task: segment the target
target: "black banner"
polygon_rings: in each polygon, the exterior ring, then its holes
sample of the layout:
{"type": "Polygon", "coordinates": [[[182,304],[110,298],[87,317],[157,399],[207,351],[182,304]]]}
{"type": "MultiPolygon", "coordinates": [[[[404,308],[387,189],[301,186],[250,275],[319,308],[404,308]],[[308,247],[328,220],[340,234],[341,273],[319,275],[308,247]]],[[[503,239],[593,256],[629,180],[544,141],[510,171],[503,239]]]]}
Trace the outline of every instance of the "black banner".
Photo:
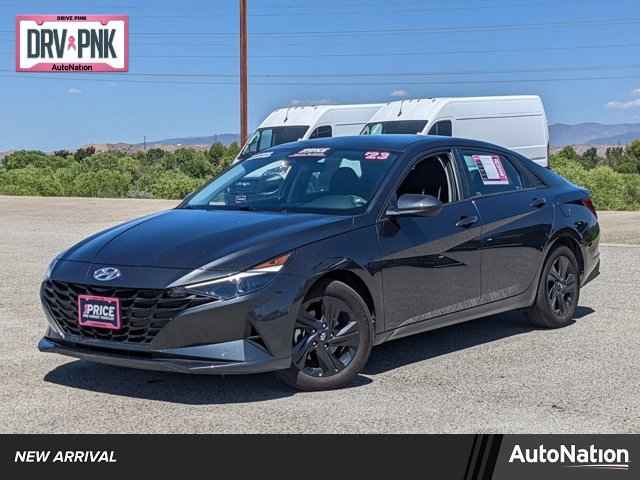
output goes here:
{"type": "Polygon", "coordinates": [[[257,475],[299,476],[308,471],[334,476],[356,471],[360,476],[369,474],[394,478],[404,474],[433,479],[487,480],[526,479],[577,479],[634,478],[632,458],[640,443],[640,436],[577,435],[573,436],[495,435],[436,435],[398,436],[312,435],[306,436],[174,435],[5,435],[0,437],[0,454],[4,472],[20,474],[33,473],[85,476],[94,472],[115,475],[141,471],[148,475],[161,475],[178,470],[187,475],[205,471],[222,473],[236,471],[240,476],[257,475]]]}

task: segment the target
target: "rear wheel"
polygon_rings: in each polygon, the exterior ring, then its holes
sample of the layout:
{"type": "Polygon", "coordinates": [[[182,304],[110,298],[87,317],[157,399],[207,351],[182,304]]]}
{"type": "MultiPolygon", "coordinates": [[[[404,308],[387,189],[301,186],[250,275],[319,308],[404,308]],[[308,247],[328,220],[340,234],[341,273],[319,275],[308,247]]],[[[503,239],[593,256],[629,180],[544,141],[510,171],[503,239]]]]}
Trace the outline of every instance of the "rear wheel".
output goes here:
{"type": "Polygon", "coordinates": [[[578,264],[574,254],[568,247],[560,246],[552,251],[546,260],[538,288],[536,303],[528,310],[528,318],[537,326],[545,328],[558,328],[571,324],[578,304],[580,289],[578,264]]]}
{"type": "Polygon", "coordinates": [[[337,281],[332,281],[316,287],[307,297],[300,308],[294,329],[292,341],[292,366],[287,370],[278,372],[278,376],[292,387],[302,390],[322,390],[340,388],[350,384],[367,362],[372,346],[372,326],[371,319],[367,306],[357,292],[344,283],[337,281]]]}

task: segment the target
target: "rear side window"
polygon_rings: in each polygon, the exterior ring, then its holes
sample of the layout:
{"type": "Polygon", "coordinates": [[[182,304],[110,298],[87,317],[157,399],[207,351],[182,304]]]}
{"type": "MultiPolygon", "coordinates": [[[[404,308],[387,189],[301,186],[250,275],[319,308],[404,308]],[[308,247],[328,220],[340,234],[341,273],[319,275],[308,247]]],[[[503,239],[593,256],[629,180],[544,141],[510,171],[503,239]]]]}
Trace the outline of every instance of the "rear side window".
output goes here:
{"type": "Polygon", "coordinates": [[[428,135],[432,135],[445,136],[452,137],[452,122],[449,120],[443,120],[437,122],[433,125],[429,131],[428,135]]]}
{"type": "Polygon", "coordinates": [[[332,137],[332,127],[328,125],[326,126],[320,126],[315,129],[310,136],[311,139],[316,138],[321,138],[332,137]]]}
{"type": "Polygon", "coordinates": [[[519,170],[523,183],[524,188],[537,188],[546,186],[544,182],[524,165],[516,159],[512,159],[514,166],[519,170]]]}
{"type": "Polygon", "coordinates": [[[463,157],[469,182],[469,190],[470,196],[479,196],[521,190],[528,187],[523,180],[522,176],[518,170],[507,157],[496,153],[484,152],[478,152],[464,151],[463,157]]]}

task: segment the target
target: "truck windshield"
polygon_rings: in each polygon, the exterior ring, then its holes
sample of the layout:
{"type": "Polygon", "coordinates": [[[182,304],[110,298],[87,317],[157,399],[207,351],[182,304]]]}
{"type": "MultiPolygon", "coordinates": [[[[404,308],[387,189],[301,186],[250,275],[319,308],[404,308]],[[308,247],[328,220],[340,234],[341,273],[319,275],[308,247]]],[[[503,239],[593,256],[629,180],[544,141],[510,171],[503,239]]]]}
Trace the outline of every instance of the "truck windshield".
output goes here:
{"type": "Polygon", "coordinates": [[[237,164],[206,185],[191,198],[182,208],[290,212],[304,212],[330,214],[356,214],[365,210],[397,156],[394,152],[383,151],[347,150],[315,147],[272,152],[264,152],[237,164]]]}
{"type": "Polygon", "coordinates": [[[427,120],[407,120],[405,121],[391,121],[370,123],[365,126],[360,135],[398,134],[417,134],[421,133],[427,124],[427,120]]]}
{"type": "Polygon", "coordinates": [[[240,153],[239,159],[245,159],[259,152],[274,146],[290,142],[298,141],[301,137],[302,139],[310,126],[284,126],[282,127],[272,127],[260,128],[254,133],[240,153]]]}

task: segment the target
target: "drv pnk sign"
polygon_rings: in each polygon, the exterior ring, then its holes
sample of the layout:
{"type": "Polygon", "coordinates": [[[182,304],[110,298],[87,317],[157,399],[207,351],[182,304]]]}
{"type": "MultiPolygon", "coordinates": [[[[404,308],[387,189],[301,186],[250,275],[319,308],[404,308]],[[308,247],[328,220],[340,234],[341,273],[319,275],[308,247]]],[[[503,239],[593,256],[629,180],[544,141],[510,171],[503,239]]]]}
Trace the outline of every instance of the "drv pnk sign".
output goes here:
{"type": "Polygon", "coordinates": [[[16,72],[128,72],[128,15],[21,15],[16,17],[16,72]]]}

